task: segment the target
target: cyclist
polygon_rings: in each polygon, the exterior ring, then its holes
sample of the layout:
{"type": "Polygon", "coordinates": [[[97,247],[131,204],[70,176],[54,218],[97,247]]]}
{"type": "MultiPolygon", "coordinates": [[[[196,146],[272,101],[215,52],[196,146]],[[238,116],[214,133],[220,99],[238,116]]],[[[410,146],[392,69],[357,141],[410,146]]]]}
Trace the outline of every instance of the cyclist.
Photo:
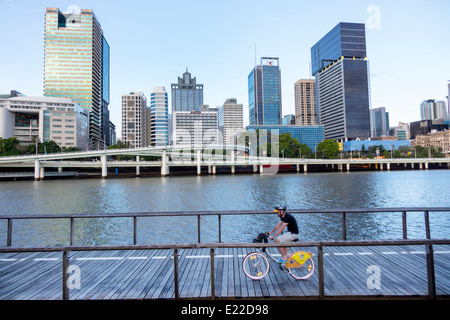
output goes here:
{"type": "MultiPolygon", "coordinates": [[[[292,242],[297,240],[299,232],[297,223],[295,218],[290,214],[286,212],[286,205],[276,205],[273,210],[280,219],[280,220],[275,227],[269,234],[269,240],[275,239],[275,242],[292,242]],[[280,235],[286,227],[287,227],[287,232],[281,235],[280,235]]],[[[282,257],[279,261],[279,263],[287,263],[288,247],[279,247],[278,249],[282,257]]]]}

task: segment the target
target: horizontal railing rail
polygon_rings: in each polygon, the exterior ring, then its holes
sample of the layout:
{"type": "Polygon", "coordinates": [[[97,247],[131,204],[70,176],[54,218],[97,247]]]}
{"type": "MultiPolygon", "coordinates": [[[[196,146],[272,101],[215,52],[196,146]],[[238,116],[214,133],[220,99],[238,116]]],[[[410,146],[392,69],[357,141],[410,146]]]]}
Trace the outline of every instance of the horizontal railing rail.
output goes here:
{"type": "MultiPolygon", "coordinates": [[[[114,213],[90,214],[53,214],[31,215],[0,215],[0,220],[7,220],[7,246],[12,246],[13,221],[27,219],[70,219],[70,236],[69,243],[73,246],[74,232],[74,223],[75,219],[105,218],[133,218],[133,244],[137,245],[137,218],[148,217],[173,217],[178,216],[180,217],[197,216],[197,242],[201,243],[201,216],[218,216],[218,241],[222,243],[222,216],[236,215],[273,214],[273,211],[263,210],[229,210],[227,211],[211,211],[157,212],[114,213]]],[[[365,208],[331,209],[288,209],[289,213],[296,214],[340,214],[342,227],[342,240],[347,240],[347,232],[348,214],[398,213],[402,213],[402,231],[403,239],[408,239],[407,230],[407,213],[420,212],[424,212],[424,220],[426,239],[431,239],[431,229],[429,216],[430,212],[446,212],[450,213],[450,207],[400,207],[396,208],[365,208]]]]}
{"type": "Polygon", "coordinates": [[[428,299],[436,299],[436,290],[435,271],[433,245],[450,245],[450,239],[436,239],[434,240],[400,240],[378,241],[322,241],[298,243],[263,243],[259,244],[251,243],[201,243],[179,244],[145,245],[122,245],[100,246],[88,246],[20,247],[0,247],[0,253],[35,252],[62,252],[63,256],[62,263],[62,299],[67,300],[70,298],[68,285],[68,276],[70,252],[75,251],[97,251],[120,250],[149,250],[162,249],[173,250],[174,282],[174,293],[175,299],[180,299],[179,288],[179,256],[178,251],[181,249],[199,249],[210,248],[210,263],[211,299],[215,299],[215,272],[214,265],[215,249],[222,248],[235,248],[290,247],[294,246],[299,247],[317,247],[318,275],[318,299],[325,299],[324,256],[324,247],[368,246],[390,246],[421,245],[425,246],[427,273],[428,295],[428,299]]]}

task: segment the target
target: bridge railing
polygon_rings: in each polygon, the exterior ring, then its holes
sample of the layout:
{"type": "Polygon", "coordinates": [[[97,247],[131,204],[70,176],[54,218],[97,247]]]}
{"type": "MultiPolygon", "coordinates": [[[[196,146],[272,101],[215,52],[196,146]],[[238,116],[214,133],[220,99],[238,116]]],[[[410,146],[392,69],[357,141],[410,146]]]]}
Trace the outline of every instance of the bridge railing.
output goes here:
{"type": "MultiPolygon", "coordinates": [[[[74,234],[74,225],[75,219],[110,218],[128,218],[133,219],[133,245],[137,245],[137,218],[146,217],[197,217],[197,243],[201,243],[201,218],[208,216],[217,216],[218,220],[218,243],[222,242],[222,217],[225,216],[249,214],[260,214],[262,215],[273,214],[273,211],[261,210],[237,210],[233,211],[208,211],[174,212],[151,212],[129,213],[114,213],[92,214],[64,214],[26,215],[0,215],[0,220],[7,220],[7,228],[6,245],[11,247],[13,234],[13,220],[20,220],[49,219],[70,219],[70,235],[69,244],[73,246],[74,234]]],[[[431,239],[430,212],[450,212],[450,207],[411,207],[409,208],[360,208],[338,209],[289,209],[289,213],[294,214],[337,214],[341,215],[342,240],[347,240],[347,226],[349,218],[347,214],[358,213],[362,214],[387,213],[393,214],[398,213],[402,213],[402,235],[404,240],[408,239],[407,224],[407,213],[418,212],[423,212],[424,216],[424,223],[426,239],[431,239]]]]}
{"type": "MultiPolygon", "coordinates": [[[[111,246],[77,246],[55,247],[19,247],[15,248],[11,247],[0,247],[0,253],[23,252],[62,252],[63,256],[62,263],[62,299],[67,301],[70,297],[68,282],[69,278],[69,256],[71,251],[98,251],[121,250],[141,250],[164,249],[173,250],[173,267],[174,295],[175,299],[180,299],[179,276],[179,249],[195,249],[210,248],[210,273],[211,299],[215,299],[215,270],[214,266],[215,260],[215,250],[219,248],[255,248],[255,243],[194,243],[192,244],[150,245],[133,245],[111,246]]],[[[427,295],[428,299],[436,300],[436,290],[435,267],[433,249],[433,245],[450,245],[450,239],[442,239],[440,240],[403,240],[381,241],[344,241],[293,243],[264,243],[258,244],[258,248],[267,247],[317,247],[318,293],[318,299],[325,299],[324,254],[324,247],[370,246],[391,246],[414,245],[425,245],[427,282],[428,290],[427,295]]]]}

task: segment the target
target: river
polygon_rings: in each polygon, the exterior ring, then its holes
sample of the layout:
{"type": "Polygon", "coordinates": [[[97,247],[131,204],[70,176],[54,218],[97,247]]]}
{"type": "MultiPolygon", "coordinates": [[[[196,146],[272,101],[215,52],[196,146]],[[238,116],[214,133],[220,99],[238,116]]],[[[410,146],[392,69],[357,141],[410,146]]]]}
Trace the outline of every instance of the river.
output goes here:
{"type": "MultiPolygon", "coordinates": [[[[0,182],[0,214],[17,214],[27,216],[42,214],[82,214],[179,211],[262,210],[269,210],[279,203],[285,204],[288,208],[303,209],[372,208],[401,207],[441,207],[450,205],[450,170],[423,170],[419,171],[405,171],[317,173],[295,173],[264,176],[247,174],[204,176],[179,176],[143,178],[26,181],[0,182]]],[[[138,218],[138,244],[161,243],[191,243],[197,241],[197,217],[160,217],[156,218],[138,218]]],[[[132,243],[132,218],[103,219],[76,219],[74,243],[83,245],[128,244],[132,243]]],[[[69,223],[66,219],[42,220],[14,220],[12,246],[49,245],[69,244],[69,223]]],[[[400,239],[402,235],[401,213],[378,213],[374,214],[347,214],[348,239],[400,239]]],[[[260,232],[271,230],[278,220],[275,215],[222,216],[222,242],[250,242],[260,232]]],[[[296,215],[299,224],[302,241],[331,240],[341,240],[341,215],[311,214],[296,215]]],[[[430,213],[431,233],[432,238],[450,238],[450,213],[430,213]]],[[[424,213],[408,213],[408,238],[425,238],[424,213]]],[[[201,221],[201,242],[217,242],[217,217],[203,217],[201,221]]],[[[0,219],[0,245],[5,245],[7,222],[0,219]]]]}

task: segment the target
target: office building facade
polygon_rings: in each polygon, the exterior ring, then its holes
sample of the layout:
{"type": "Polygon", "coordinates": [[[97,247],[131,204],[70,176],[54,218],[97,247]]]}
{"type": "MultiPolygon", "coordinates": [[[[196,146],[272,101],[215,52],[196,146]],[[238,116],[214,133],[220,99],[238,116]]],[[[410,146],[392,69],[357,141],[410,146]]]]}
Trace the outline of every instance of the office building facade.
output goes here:
{"type": "Polygon", "coordinates": [[[311,125],[313,126],[318,125],[318,120],[316,106],[316,94],[315,79],[301,79],[294,84],[295,104],[295,125],[301,125],[306,126],[311,125]]]}
{"type": "Polygon", "coordinates": [[[122,141],[129,144],[130,148],[143,148],[148,146],[147,141],[147,99],[142,92],[130,92],[130,93],[122,96],[122,141]]]}
{"type": "Polygon", "coordinates": [[[216,109],[210,109],[208,105],[200,106],[200,111],[176,111],[172,113],[173,121],[173,131],[172,135],[173,141],[173,145],[178,146],[182,145],[197,146],[201,146],[215,144],[219,144],[218,117],[218,113],[216,109]]]}
{"type": "Polygon", "coordinates": [[[260,65],[255,66],[248,76],[249,119],[249,125],[280,125],[282,121],[281,74],[279,63],[279,58],[273,57],[262,57],[260,65]]]}
{"type": "Polygon", "coordinates": [[[285,125],[266,125],[262,126],[250,125],[246,126],[246,130],[267,130],[268,133],[274,130],[278,130],[279,135],[286,133],[291,134],[291,137],[295,138],[302,144],[306,144],[313,152],[317,152],[317,145],[325,139],[325,131],[323,126],[307,126],[285,125]]]}
{"type": "Polygon", "coordinates": [[[219,108],[218,113],[218,127],[221,135],[219,138],[223,144],[235,144],[234,138],[239,131],[243,130],[244,126],[243,119],[243,104],[238,104],[236,99],[227,99],[223,105],[219,108]]]}
{"type": "Polygon", "coordinates": [[[371,137],[381,137],[389,135],[389,113],[387,112],[386,111],[384,107],[379,107],[381,108],[375,108],[370,110],[370,119],[371,137]]]}
{"type": "Polygon", "coordinates": [[[311,48],[312,72],[316,81],[316,96],[317,112],[320,124],[325,126],[325,139],[347,140],[370,138],[369,91],[368,64],[366,52],[365,25],[354,23],[340,23],[311,48]]]}
{"type": "Polygon", "coordinates": [[[36,138],[41,142],[46,142],[52,140],[56,142],[59,146],[68,148],[73,147],[86,151],[88,150],[89,136],[89,116],[88,111],[72,101],[72,99],[48,97],[15,97],[7,99],[0,99],[0,137],[5,138],[16,137],[22,145],[27,145],[34,144],[36,138]]]}
{"type": "MultiPolygon", "coordinates": [[[[169,141],[168,104],[168,96],[164,86],[160,86],[154,87],[150,97],[150,144],[153,146],[163,146],[168,145],[169,141]]],[[[148,124],[148,118],[147,121],[148,124]]]]}
{"type": "Polygon", "coordinates": [[[446,121],[447,119],[447,109],[445,101],[437,101],[433,99],[430,99],[423,101],[420,106],[421,121],[422,120],[442,120],[446,121]]]}
{"type": "Polygon", "coordinates": [[[203,84],[197,84],[195,76],[193,79],[191,75],[186,68],[186,71],[182,77],[178,77],[178,83],[171,83],[172,109],[172,113],[176,111],[200,111],[200,108],[203,104],[203,84]]]}
{"type": "Polygon", "coordinates": [[[94,149],[110,140],[108,137],[110,130],[109,112],[108,107],[110,100],[110,63],[109,59],[110,49],[99,23],[93,11],[82,9],[81,12],[63,13],[58,8],[47,8],[45,18],[44,85],[44,96],[51,97],[69,98],[82,107],[88,110],[90,116],[89,131],[90,147],[94,149]]]}

